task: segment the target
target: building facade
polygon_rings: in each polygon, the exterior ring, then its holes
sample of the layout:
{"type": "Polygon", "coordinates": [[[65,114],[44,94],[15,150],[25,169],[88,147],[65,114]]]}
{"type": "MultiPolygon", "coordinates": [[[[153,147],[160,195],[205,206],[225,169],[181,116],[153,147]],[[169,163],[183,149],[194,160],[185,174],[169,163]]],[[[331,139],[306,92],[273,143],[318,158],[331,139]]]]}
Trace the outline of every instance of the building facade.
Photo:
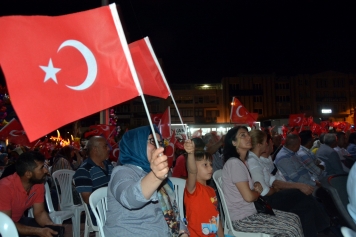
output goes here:
{"type": "MultiPolygon", "coordinates": [[[[353,124],[353,116],[356,105],[356,75],[331,71],[314,74],[304,74],[287,77],[282,77],[274,74],[258,75],[243,75],[223,78],[220,84],[171,84],[170,87],[184,124],[228,124],[230,120],[231,101],[234,96],[238,98],[248,111],[260,114],[257,121],[266,121],[287,119],[291,114],[305,113],[306,117],[313,116],[315,121],[319,120],[346,121],[353,124]],[[331,109],[331,114],[322,114],[321,109],[331,109]]],[[[137,98],[119,105],[115,109],[118,115],[118,120],[136,127],[148,124],[146,113],[141,98],[137,98]]],[[[145,96],[148,107],[150,113],[162,113],[170,106],[172,124],[181,122],[171,96],[166,99],[145,96]]]]}

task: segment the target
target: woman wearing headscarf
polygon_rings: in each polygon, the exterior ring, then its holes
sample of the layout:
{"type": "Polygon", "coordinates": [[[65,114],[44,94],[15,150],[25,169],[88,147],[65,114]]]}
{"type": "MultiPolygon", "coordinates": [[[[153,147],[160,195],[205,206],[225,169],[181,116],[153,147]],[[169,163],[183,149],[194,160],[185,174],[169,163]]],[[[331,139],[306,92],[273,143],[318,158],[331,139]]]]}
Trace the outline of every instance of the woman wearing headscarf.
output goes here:
{"type": "Polygon", "coordinates": [[[149,125],[130,130],[124,134],[120,143],[120,163],[123,165],[115,167],[112,173],[110,181],[108,185],[108,204],[107,219],[104,228],[105,236],[155,236],[159,237],[176,236],[188,236],[182,233],[173,234],[177,229],[177,223],[171,223],[171,217],[177,208],[171,208],[174,207],[169,200],[171,196],[167,196],[167,190],[170,191],[165,182],[169,169],[167,160],[167,156],[163,154],[164,150],[163,143],[161,135],[156,126],[154,135],[149,125]],[[160,148],[156,147],[153,135],[157,138],[160,148]],[[167,187],[166,191],[162,190],[162,186],[167,187]],[[173,210],[167,212],[167,208],[173,210]],[[164,203],[161,199],[165,199],[164,203]]]}
{"type": "Polygon", "coordinates": [[[270,155],[273,150],[273,143],[270,135],[260,130],[254,130],[250,132],[252,149],[249,152],[247,162],[250,173],[254,182],[259,182],[263,188],[261,195],[267,200],[271,207],[279,210],[296,214],[299,216],[303,228],[304,236],[309,237],[316,236],[317,233],[329,227],[329,219],[321,208],[319,203],[312,197],[313,188],[306,184],[302,183],[286,182],[283,176],[273,163],[270,155]]]}

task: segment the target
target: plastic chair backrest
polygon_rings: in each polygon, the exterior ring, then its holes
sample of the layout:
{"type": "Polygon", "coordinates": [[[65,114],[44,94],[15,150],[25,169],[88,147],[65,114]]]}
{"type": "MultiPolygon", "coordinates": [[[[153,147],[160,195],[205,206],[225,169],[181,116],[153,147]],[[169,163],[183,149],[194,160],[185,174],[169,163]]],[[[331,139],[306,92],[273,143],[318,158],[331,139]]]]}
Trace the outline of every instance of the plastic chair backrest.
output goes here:
{"type": "Polygon", "coordinates": [[[346,184],[347,184],[348,175],[332,175],[334,176],[329,176],[328,179],[329,184],[334,188],[335,188],[339,196],[341,201],[345,207],[346,209],[349,202],[348,197],[346,184]]]}
{"type": "Polygon", "coordinates": [[[176,199],[179,209],[180,219],[186,218],[185,217],[184,208],[184,199],[183,201],[184,195],[184,191],[186,183],[186,180],[184,179],[172,177],[169,177],[169,179],[173,184],[173,188],[175,193],[176,199]]]}
{"type": "Polygon", "coordinates": [[[343,225],[345,225],[355,231],[356,231],[356,225],[352,218],[348,212],[347,207],[348,202],[349,204],[348,198],[347,189],[346,187],[348,175],[346,174],[340,174],[338,175],[330,175],[321,180],[322,187],[329,193],[334,204],[338,212],[338,215],[342,218],[344,222],[343,225]]]}
{"type": "Polygon", "coordinates": [[[216,171],[213,174],[213,178],[217,187],[218,191],[219,192],[221,201],[225,216],[224,215],[225,222],[223,226],[224,226],[224,232],[225,236],[254,237],[268,237],[272,235],[261,233],[251,233],[235,231],[233,228],[232,223],[228,209],[224,195],[222,189],[222,171],[221,169],[216,171]]]}
{"type": "Polygon", "coordinates": [[[74,205],[73,199],[72,184],[73,177],[75,173],[76,172],[72,170],[63,169],[55,171],[52,175],[53,181],[55,184],[58,195],[60,192],[59,198],[59,203],[61,210],[63,210],[67,208],[69,208],[74,205]],[[59,184],[59,189],[58,187],[59,184]],[[60,187],[60,191],[59,190],[60,187]]]}
{"type": "Polygon", "coordinates": [[[104,234],[103,227],[106,221],[107,203],[107,187],[103,187],[96,190],[90,195],[89,200],[90,206],[93,213],[96,219],[98,228],[99,228],[100,236],[102,237],[106,236],[104,234]]]}
{"type": "Polygon", "coordinates": [[[356,237],[356,232],[351,229],[347,227],[341,227],[341,232],[343,236],[344,237],[356,237]]]}
{"type": "Polygon", "coordinates": [[[14,223],[10,217],[4,213],[2,212],[0,212],[0,233],[2,236],[3,237],[17,237],[19,236],[17,230],[17,229],[14,223]]]}
{"type": "Polygon", "coordinates": [[[45,185],[45,198],[49,213],[51,213],[55,211],[55,209],[54,209],[52,200],[51,195],[50,189],[48,183],[49,182],[45,182],[44,187],[45,185]]]}
{"type": "Polygon", "coordinates": [[[224,226],[225,233],[227,228],[231,232],[233,229],[229,212],[228,211],[228,210],[224,195],[223,196],[222,185],[222,171],[221,169],[216,171],[213,174],[213,178],[217,187],[218,191],[220,195],[221,202],[224,212],[225,216],[224,217],[225,221],[224,226]]]}

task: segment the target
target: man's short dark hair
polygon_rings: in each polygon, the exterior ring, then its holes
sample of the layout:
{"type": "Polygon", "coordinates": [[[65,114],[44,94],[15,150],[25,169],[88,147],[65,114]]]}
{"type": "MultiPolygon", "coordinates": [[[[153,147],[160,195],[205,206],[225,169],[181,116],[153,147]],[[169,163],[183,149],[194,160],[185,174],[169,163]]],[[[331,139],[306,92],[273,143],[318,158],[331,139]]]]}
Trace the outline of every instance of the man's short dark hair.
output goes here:
{"type": "Polygon", "coordinates": [[[45,159],[44,155],[38,152],[34,151],[28,151],[23,153],[19,156],[19,157],[16,163],[16,171],[19,176],[23,176],[26,172],[26,171],[30,171],[32,172],[37,166],[36,162],[35,161],[39,162],[43,162],[46,160],[45,159]]]}
{"type": "Polygon", "coordinates": [[[296,134],[291,133],[287,135],[285,142],[285,147],[289,148],[293,146],[298,142],[299,142],[299,136],[296,134]]]}
{"type": "Polygon", "coordinates": [[[299,136],[301,140],[301,145],[304,146],[313,139],[312,135],[312,131],[310,130],[303,130],[305,131],[301,131],[299,134],[299,136]]]}

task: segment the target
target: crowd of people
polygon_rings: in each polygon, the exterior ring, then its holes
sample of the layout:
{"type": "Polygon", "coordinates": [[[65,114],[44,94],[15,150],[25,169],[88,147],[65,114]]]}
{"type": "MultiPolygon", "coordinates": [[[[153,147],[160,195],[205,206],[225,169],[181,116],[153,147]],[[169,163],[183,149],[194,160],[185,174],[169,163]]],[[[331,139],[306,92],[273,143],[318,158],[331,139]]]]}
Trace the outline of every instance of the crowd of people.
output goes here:
{"type": "Polygon", "coordinates": [[[53,188],[55,180],[50,179],[51,174],[57,170],[65,169],[74,170],[73,185],[73,199],[76,204],[87,204],[94,226],[96,222],[89,204],[89,196],[100,187],[108,186],[107,201],[108,208],[106,222],[103,228],[106,236],[170,236],[174,237],[203,236],[224,236],[222,211],[219,207],[220,197],[212,177],[216,170],[222,170],[222,190],[234,229],[241,232],[269,234],[273,236],[314,236],[330,227],[331,221],[323,206],[314,195],[316,190],[322,186],[320,181],[329,175],[336,174],[349,174],[347,188],[350,202],[347,208],[356,223],[356,192],[354,186],[356,182],[356,169],[353,165],[356,155],[356,133],[346,134],[342,132],[323,134],[316,139],[309,129],[299,133],[290,133],[284,138],[267,130],[249,130],[243,126],[237,126],[229,130],[225,135],[219,136],[213,132],[184,141],[184,150],[177,151],[174,167],[169,167],[167,157],[164,153],[164,141],[158,129],[154,125],[154,133],[148,125],[127,131],[119,142],[120,152],[119,159],[115,168],[108,158],[110,149],[105,138],[98,136],[91,137],[83,150],[79,150],[71,146],[61,148],[48,160],[39,152],[30,150],[24,147],[8,147],[8,151],[2,150],[0,156],[0,164],[2,171],[0,182],[0,211],[10,216],[21,236],[52,236],[58,234],[52,226],[56,226],[49,217],[44,200],[44,182],[49,181],[52,185],[54,207],[58,209],[57,194],[53,188]],[[184,200],[185,216],[180,216],[179,205],[169,176],[185,179],[184,200]],[[268,202],[272,208],[274,215],[260,212],[254,202],[261,198],[268,202]],[[26,210],[33,206],[34,218],[25,216],[26,210]],[[49,172],[47,164],[52,168],[49,172]]]}

